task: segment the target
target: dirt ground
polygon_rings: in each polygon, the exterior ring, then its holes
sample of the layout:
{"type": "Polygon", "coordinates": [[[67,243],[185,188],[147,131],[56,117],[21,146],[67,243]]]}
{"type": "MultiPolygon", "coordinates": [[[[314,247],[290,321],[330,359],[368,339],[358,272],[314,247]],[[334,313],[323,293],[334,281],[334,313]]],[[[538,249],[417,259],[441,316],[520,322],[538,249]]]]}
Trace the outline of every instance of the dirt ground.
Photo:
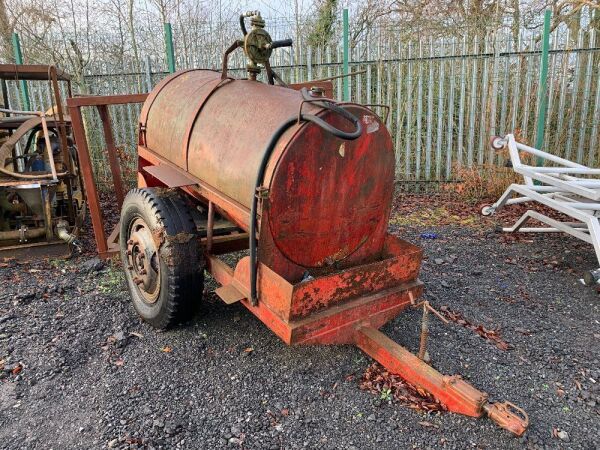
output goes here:
{"type": "MultiPolygon", "coordinates": [[[[119,266],[100,263],[89,254],[67,261],[55,260],[23,265],[8,261],[0,265],[0,447],[10,449],[164,448],[347,449],[444,448],[557,448],[596,449],[600,444],[600,332],[598,292],[579,283],[583,271],[597,266],[591,246],[562,235],[509,236],[494,232],[497,219],[481,219],[473,207],[432,197],[403,196],[396,200],[389,230],[424,248],[426,257],[420,277],[426,284],[426,298],[455,321],[446,325],[432,318],[429,351],[432,365],[445,374],[459,374],[494,400],[508,400],[527,410],[532,425],[523,438],[514,438],[485,419],[478,420],[443,412],[426,413],[395,400],[387,392],[373,393],[361,388],[363,375],[373,361],[351,346],[289,348],[240,305],[225,306],[212,292],[214,282],[208,282],[201,313],[189,323],[169,332],[158,332],[140,321],[132,308],[119,266]]],[[[416,352],[420,326],[420,311],[407,311],[382,329],[392,338],[416,352]]]]}

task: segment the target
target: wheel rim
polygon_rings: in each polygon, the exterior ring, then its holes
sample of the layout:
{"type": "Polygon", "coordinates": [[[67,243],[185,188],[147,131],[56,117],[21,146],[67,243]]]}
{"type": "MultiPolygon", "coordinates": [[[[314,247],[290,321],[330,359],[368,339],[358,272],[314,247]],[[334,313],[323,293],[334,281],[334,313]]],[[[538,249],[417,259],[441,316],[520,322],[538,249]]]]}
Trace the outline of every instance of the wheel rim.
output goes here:
{"type": "Polygon", "coordinates": [[[127,265],[126,269],[131,279],[136,286],[140,293],[144,302],[151,304],[155,303],[159,297],[161,285],[160,280],[160,268],[158,251],[152,233],[143,219],[137,218],[130,224],[127,240],[127,265]]]}

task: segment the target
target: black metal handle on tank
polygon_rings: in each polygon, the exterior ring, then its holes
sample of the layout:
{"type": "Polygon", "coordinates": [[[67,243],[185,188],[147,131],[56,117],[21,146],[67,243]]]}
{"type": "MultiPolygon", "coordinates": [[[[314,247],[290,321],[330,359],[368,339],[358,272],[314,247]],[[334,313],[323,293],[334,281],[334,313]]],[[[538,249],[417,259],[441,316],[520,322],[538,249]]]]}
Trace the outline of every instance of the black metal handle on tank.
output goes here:
{"type": "Polygon", "coordinates": [[[305,87],[301,90],[304,100],[303,104],[307,102],[316,103],[325,109],[335,112],[353,124],[356,129],[352,132],[346,132],[334,127],[317,116],[310,114],[301,114],[302,105],[301,105],[299,114],[289,119],[280,126],[275,132],[267,145],[260,164],[254,188],[250,214],[249,239],[250,261],[250,274],[251,302],[255,307],[257,303],[257,290],[256,281],[257,277],[256,254],[256,226],[257,206],[258,200],[257,193],[258,189],[262,183],[267,165],[271,155],[278,141],[285,132],[292,126],[303,121],[312,122],[327,132],[335,136],[345,140],[356,140],[362,133],[362,126],[359,119],[344,108],[337,105],[332,101],[311,97],[305,87]]]}
{"type": "Polygon", "coordinates": [[[274,49],[286,47],[291,47],[293,44],[293,40],[288,38],[289,39],[280,40],[276,40],[270,43],[269,46],[270,49],[274,49]]]}
{"type": "Polygon", "coordinates": [[[345,140],[353,140],[358,138],[362,133],[362,125],[359,119],[344,108],[330,100],[312,97],[306,88],[302,88],[301,91],[304,101],[301,105],[299,114],[298,121],[304,120],[309,121],[314,123],[327,132],[335,136],[345,140]],[[304,103],[312,103],[317,104],[323,108],[329,110],[338,114],[354,125],[355,130],[351,132],[346,132],[334,127],[316,115],[308,114],[302,114],[301,110],[304,103]]]}

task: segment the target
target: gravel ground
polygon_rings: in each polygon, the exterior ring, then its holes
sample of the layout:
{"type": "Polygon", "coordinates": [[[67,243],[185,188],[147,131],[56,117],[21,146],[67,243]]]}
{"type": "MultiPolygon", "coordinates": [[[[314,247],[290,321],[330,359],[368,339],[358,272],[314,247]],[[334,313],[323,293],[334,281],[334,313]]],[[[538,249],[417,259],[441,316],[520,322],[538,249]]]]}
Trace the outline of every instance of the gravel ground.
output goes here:
{"type": "MultiPolygon", "coordinates": [[[[578,283],[583,270],[595,267],[592,247],[559,235],[514,240],[492,232],[488,222],[483,229],[456,226],[404,228],[391,229],[424,247],[426,257],[421,276],[427,287],[426,296],[436,307],[446,306],[473,323],[497,330],[512,348],[504,351],[467,328],[432,320],[429,350],[434,367],[446,374],[459,374],[496,400],[510,400],[528,411],[532,426],[523,438],[514,438],[490,422],[444,413],[427,416],[398,403],[391,403],[359,388],[361,376],[372,361],[352,346],[289,348],[240,305],[224,306],[211,291],[215,285],[209,282],[202,312],[189,324],[168,332],[158,332],[138,320],[129,300],[119,267],[97,264],[89,257],[16,266],[13,262],[0,270],[0,359],[5,360],[0,382],[0,448],[242,448],[278,449],[309,448],[383,449],[402,448],[598,448],[600,423],[600,330],[598,293],[578,283]],[[422,231],[438,233],[437,239],[420,239],[422,231]]],[[[384,327],[386,333],[415,352],[418,348],[419,311],[408,311],[384,327]]]]}

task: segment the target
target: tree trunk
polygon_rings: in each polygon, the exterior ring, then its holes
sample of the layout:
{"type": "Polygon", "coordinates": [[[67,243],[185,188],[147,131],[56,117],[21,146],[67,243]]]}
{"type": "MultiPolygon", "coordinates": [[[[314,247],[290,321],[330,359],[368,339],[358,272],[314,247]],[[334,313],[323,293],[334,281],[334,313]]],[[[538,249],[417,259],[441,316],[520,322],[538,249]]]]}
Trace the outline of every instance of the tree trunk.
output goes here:
{"type": "Polygon", "coordinates": [[[141,69],[138,51],[137,42],[135,31],[134,14],[134,0],[129,0],[128,9],[128,26],[132,45],[132,49],[134,58],[134,62],[136,71],[141,71],[141,69]]]}
{"type": "Polygon", "coordinates": [[[6,4],[5,0],[0,0],[0,59],[10,63],[15,62],[14,57],[12,49],[12,36],[13,28],[8,17],[6,4]]]}
{"type": "Polygon", "coordinates": [[[511,28],[512,37],[515,47],[519,39],[521,27],[521,19],[520,4],[520,0],[512,0],[512,4],[513,12],[512,14],[513,18],[513,22],[511,28]]]}

